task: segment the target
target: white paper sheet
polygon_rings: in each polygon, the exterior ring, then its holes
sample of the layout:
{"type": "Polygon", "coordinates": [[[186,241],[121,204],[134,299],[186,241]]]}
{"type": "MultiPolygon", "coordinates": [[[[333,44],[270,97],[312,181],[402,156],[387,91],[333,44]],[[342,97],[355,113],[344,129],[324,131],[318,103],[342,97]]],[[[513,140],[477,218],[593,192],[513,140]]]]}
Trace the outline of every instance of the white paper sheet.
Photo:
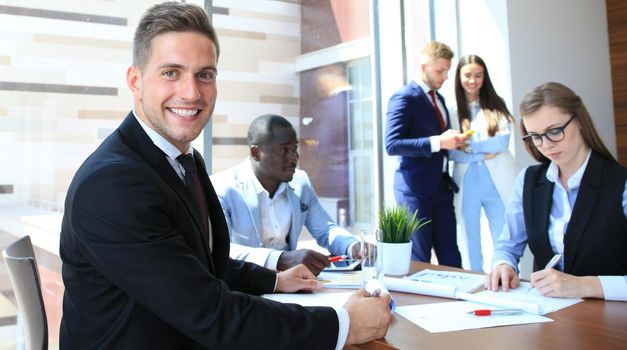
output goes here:
{"type": "Polygon", "coordinates": [[[357,289],[361,288],[362,284],[362,280],[361,271],[334,272],[330,272],[322,271],[317,278],[319,282],[321,282],[324,288],[338,288],[357,289]]]}
{"type": "Polygon", "coordinates": [[[440,297],[451,298],[455,298],[455,286],[439,284],[421,281],[415,281],[404,278],[383,277],[383,281],[388,290],[393,291],[397,291],[409,293],[435,296],[440,297]]]}
{"type": "MultiPolygon", "coordinates": [[[[293,303],[305,306],[319,306],[342,307],[354,292],[326,293],[285,293],[265,294],[261,297],[284,303],[293,303]]],[[[390,294],[383,285],[374,280],[366,286],[366,290],[372,293],[375,289],[379,289],[382,294],[390,294]]],[[[395,313],[396,305],[394,299],[391,299],[389,307],[391,312],[395,313]]]]}
{"type": "Polygon", "coordinates": [[[261,296],[264,298],[269,299],[284,303],[293,303],[305,306],[319,306],[342,307],[354,292],[342,292],[338,293],[285,293],[265,294],[261,296]]]}
{"type": "Polygon", "coordinates": [[[465,301],[456,301],[452,302],[438,303],[404,306],[400,306],[396,308],[396,313],[404,317],[415,324],[432,333],[484,328],[501,326],[534,323],[552,322],[553,320],[543,316],[527,313],[516,315],[480,316],[469,315],[468,312],[480,309],[499,309],[496,307],[486,307],[486,305],[465,301]]]}
{"type": "Polygon", "coordinates": [[[536,289],[532,288],[529,282],[521,282],[518,288],[511,289],[507,292],[500,291],[496,292],[488,291],[484,291],[474,294],[460,293],[456,294],[457,298],[496,306],[506,308],[516,308],[524,310],[527,312],[543,315],[568,307],[583,301],[583,299],[573,298],[555,298],[542,296],[536,289]]]}

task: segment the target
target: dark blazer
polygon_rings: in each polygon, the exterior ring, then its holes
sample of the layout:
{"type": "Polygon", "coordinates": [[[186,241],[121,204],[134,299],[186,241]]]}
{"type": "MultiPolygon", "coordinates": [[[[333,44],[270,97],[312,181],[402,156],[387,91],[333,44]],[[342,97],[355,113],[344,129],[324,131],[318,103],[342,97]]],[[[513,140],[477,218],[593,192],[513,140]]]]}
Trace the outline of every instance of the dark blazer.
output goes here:
{"type": "Polygon", "coordinates": [[[256,265],[230,259],[228,230],[219,202],[207,175],[202,157],[196,152],[199,175],[206,195],[212,228],[213,249],[209,248],[207,236],[201,228],[199,211],[192,197],[159,148],[155,146],[131,113],[85,162],[77,172],[68,190],[62,227],[60,253],[63,263],[62,271],[65,288],[60,339],[60,349],[198,349],[335,348],[339,324],[332,308],[308,308],[264,300],[255,295],[272,292],[276,274],[256,265]]]}
{"type": "MultiPolygon", "coordinates": [[[[388,154],[392,156],[400,156],[400,163],[395,173],[394,188],[399,191],[425,195],[435,192],[443,179],[443,159],[446,154],[446,149],[432,154],[429,137],[442,134],[438,116],[429,97],[416,82],[412,81],[397,92],[390,98],[388,107],[385,146],[388,154]]],[[[447,125],[450,125],[449,114],[443,98],[438,92],[437,96],[443,105],[447,125]]]]}
{"type": "MultiPolygon", "coordinates": [[[[627,175],[627,169],[613,161],[606,160],[593,151],[586,167],[564,238],[564,272],[578,276],[595,275],[627,275],[627,222],[623,210],[622,201],[627,175]]],[[[523,194],[523,211],[529,246],[534,256],[536,270],[543,268],[553,255],[548,235],[549,216],[551,211],[554,183],[545,178],[549,163],[529,167],[526,171],[523,194]]]]}

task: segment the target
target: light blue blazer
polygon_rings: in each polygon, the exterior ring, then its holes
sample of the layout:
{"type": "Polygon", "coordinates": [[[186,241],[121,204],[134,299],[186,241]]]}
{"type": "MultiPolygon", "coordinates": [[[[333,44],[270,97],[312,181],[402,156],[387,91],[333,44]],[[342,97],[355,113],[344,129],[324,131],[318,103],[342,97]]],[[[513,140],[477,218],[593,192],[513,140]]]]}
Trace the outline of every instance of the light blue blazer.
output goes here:
{"type": "MultiPolygon", "coordinates": [[[[226,218],[229,229],[232,250],[231,257],[243,259],[263,265],[270,249],[263,249],[261,215],[257,193],[255,189],[252,169],[249,158],[241,164],[211,176],[211,180],[214,186],[226,218]],[[234,249],[234,244],[250,247],[246,254],[242,254],[240,246],[234,249]],[[258,249],[257,253],[250,249],[258,249]]],[[[351,234],[337,225],[330,217],[320,204],[307,174],[303,171],[297,169],[292,180],[288,183],[287,196],[292,208],[291,228],[287,238],[290,251],[296,249],[301,230],[304,225],[320,246],[329,250],[331,254],[337,255],[346,254],[349,247],[352,243],[357,241],[351,234]]]]}

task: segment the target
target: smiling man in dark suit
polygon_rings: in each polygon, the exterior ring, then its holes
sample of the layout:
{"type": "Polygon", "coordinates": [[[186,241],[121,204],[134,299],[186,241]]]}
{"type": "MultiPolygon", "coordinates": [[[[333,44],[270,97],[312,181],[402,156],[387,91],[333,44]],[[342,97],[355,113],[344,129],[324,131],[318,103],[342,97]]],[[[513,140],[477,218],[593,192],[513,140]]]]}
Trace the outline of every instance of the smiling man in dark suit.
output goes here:
{"type": "Polygon", "coordinates": [[[127,70],[127,82],[134,98],[134,109],[78,170],[68,190],[62,227],[60,251],[65,289],[60,340],[60,349],[242,349],[267,348],[332,349],[385,336],[390,319],[388,298],[368,298],[364,290],[356,292],[343,308],[308,308],[261,299],[258,294],[320,288],[315,278],[302,264],[279,274],[253,264],[230,259],[228,230],[219,202],[206,172],[203,158],[190,146],[212,116],[217,94],[216,81],[219,47],[215,32],[202,8],[188,4],[169,2],[150,8],[138,25],[134,40],[133,65],[127,70]]]}
{"type": "Polygon", "coordinates": [[[385,147],[390,156],[400,156],[400,161],[394,177],[394,192],[397,203],[407,206],[410,212],[419,211],[419,215],[433,220],[430,224],[424,226],[412,235],[412,259],[430,263],[432,247],[440,264],[461,267],[461,259],[456,238],[456,223],[453,205],[453,191],[457,191],[457,187],[448,174],[447,150],[454,149],[465,144],[469,137],[449,128],[450,124],[449,116],[444,99],[437,91],[447,79],[453,55],[451,48],[442,43],[434,41],[427,44],[421,52],[420,70],[414,79],[391,97],[388,106],[385,147]]]}

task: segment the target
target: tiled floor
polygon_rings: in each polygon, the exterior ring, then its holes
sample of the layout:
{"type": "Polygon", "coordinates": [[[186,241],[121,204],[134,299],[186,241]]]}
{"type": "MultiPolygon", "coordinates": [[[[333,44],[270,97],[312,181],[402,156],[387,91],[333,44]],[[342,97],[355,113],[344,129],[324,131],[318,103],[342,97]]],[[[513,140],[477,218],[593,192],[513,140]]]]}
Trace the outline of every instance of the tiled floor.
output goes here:
{"type": "MultiPolygon", "coordinates": [[[[61,269],[61,262],[58,256],[35,246],[35,254],[37,259],[42,285],[42,292],[47,314],[49,337],[49,349],[58,349],[58,340],[59,328],[62,312],[61,304],[63,293],[63,285],[60,273],[61,269]]],[[[0,322],[0,350],[21,348],[23,338],[21,327],[17,327],[17,317],[5,317],[4,322],[0,322]]],[[[3,260],[0,258],[0,295],[15,306],[15,299],[6,268],[3,260]]],[[[0,251],[19,238],[4,231],[0,230],[0,251]]],[[[14,313],[16,309],[11,304],[9,313],[14,313]]],[[[0,310],[0,314],[4,315],[7,310],[0,310]]]]}

